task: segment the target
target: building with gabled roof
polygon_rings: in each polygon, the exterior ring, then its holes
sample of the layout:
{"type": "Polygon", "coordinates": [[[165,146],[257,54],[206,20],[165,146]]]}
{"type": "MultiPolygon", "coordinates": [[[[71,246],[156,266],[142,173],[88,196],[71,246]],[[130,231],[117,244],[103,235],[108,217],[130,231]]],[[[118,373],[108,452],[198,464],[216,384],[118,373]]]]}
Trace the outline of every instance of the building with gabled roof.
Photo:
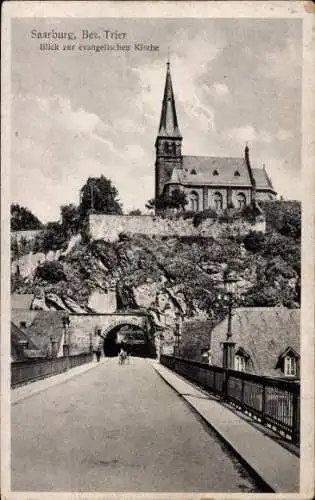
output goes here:
{"type": "Polygon", "coordinates": [[[177,116],[169,62],[167,62],[166,79],[158,135],[155,144],[156,151],[155,174],[155,198],[165,193],[170,193],[175,187],[184,191],[189,202],[187,209],[195,212],[211,208],[217,210],[229,207],[242,208],[257,200],[274,200],[277,194],[267,173],[265,168],[252,168],[249,156],[249,149],[246,145],[243,157],[235,157],[187,156],[182,155],[182,142],[183,138],[180,132],[177,116]]]}
{"type": "MultiPolygon", "coordinates": [[[[300,343],[300,309],[290,309],[282,307],[245,307],[234,309],[232,317],[232,336],[231,341],[235,342],[235,369],[261,375],[276,377],[299,377],[300,343]]],[[[227,317],[211,330],[211,365],[222,366],[223,353],[222,349],[223,343],[226,339],[228,323],[227,317]]]]}

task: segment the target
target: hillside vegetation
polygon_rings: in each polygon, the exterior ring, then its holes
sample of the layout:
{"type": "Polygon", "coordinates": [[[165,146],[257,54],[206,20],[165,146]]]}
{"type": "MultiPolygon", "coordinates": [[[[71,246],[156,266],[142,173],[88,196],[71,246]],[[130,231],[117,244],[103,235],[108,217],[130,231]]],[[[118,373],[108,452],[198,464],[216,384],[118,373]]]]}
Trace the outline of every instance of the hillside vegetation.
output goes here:
{"type": "Polygon", "coordinates": [[[82,238],[66,256],[60,256],[59,260],[46,262],[38,266],[31,276],[24,278],[16,274],[12,276],[12,291],[17,293],[54,294],[62,298],[70,298],[83,308],[87,309],[90,295],[95,290],[101,292],[116,291],[118,307],[124,309],[142,307],[137,301],[136,288],[146,285],[147,289],[168,289],[175,299],[177,295],[185,304],[186,315],[194,316],[202,311],[212,318],[217,318],[224,313],[223,305],[218,298],[218,292],[222,287],[223,273],[228,263],[237,280],[236,303],[243,306],[285,306],[290,308],[299,307],[300,299],[300,254],[301,232],[301,210],[300,203],[278,201],[261,203],[267,219],[267,234],[251,233],[243,238],[226,237],[217,239],[197,237],[154,237],[121,235],[120,241],[112,243],[101,241],[90,242],[87,238],[82,238]]]}

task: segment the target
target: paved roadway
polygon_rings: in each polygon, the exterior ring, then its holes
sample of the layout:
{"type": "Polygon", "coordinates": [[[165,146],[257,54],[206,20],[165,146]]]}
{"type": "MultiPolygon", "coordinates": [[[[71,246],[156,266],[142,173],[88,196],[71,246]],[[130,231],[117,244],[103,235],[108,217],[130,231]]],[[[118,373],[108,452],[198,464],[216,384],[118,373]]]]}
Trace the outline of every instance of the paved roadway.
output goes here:
{"type": "Polygon", "coordinates": [[[250,492],[259,491],[247,473],[174,391],[156,373],[149,360],[133,358],[130,365],[118,366],[116,359],[107,359],[91,370],[38,394],[29,397],[12,406],[12,428],[11,487],[13,491],[63,491],[110,492],[114,491],[181,492],[250,492]]]}

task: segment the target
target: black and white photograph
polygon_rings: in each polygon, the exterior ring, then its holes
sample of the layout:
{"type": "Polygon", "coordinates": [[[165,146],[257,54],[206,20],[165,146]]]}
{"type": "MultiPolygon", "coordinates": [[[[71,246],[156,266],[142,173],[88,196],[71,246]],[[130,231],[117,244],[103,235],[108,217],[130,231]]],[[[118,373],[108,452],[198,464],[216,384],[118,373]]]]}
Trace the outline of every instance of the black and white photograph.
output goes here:
{"type": "Polygon", "coordinates": [[[314,485],[313,457],[314,351],[313,243],[314,173],[307,132],[315,129],[304,125],[314,109],[311,88],[310,32],[314,24],[313,2],[268,2],[228,2],[47,2],[7,2],[4,9],[6,23],[2,26],[4,89],[3,108],[4,128],[2,182],[2,365],[3,421],[2,490],[6,498],[57,498],[61,492],[75,498],[94,493],[100,498],[188,498],[205,499],[221,494],[258,499],[262,493],[302,494],[311,499],[314,485]]]}

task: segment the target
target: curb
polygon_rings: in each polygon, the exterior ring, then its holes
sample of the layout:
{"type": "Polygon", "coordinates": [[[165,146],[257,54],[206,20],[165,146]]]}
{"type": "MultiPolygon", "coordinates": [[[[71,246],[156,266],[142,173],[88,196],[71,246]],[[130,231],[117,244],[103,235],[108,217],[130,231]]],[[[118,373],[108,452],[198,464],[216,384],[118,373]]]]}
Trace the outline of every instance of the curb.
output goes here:
{"type": "MultiPolygon", "coordinates": [[[[252,476],[257,485],[262,489],[262,493],[285,493],[281,491],[274,488],[269,484],[249,461],[238,451],[236,449],[232,442],[214,425],[205,417],[200,412],[195,406],[194,403],[189,400],[185,394],[181,394],[181,392],[175,388],[172,384],[160,371],[157,366],[153,366],[155,370],[158,374],[165,382],[165,383],[177,393],[193,411],[206,425],[209,428],[215,433],[220,440],[233,454],[252,476]]],[[[184,379],[185,382],[193,387],[194,389],[199,390],[193,386],[190,382],[184,379]]]]}

